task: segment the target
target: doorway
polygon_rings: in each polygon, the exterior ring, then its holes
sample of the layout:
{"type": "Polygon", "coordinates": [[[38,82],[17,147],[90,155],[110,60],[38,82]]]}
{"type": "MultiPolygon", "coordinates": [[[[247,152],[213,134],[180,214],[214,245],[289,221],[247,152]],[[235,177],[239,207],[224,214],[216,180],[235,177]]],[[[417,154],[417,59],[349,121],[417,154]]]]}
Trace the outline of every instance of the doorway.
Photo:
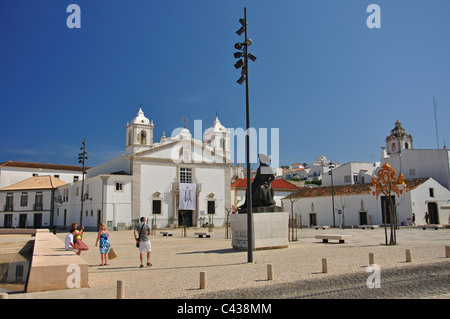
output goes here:
{"type": "Polygon", "coordinates": [[[4,217],[4,227],[7,228],[12,228],[12,222],[13,218],[12,220],[13,215],[11,214],[5,214],[4,217]]]}
{"type": "Polygon", "coordinates": [[[42,227],[42,213],[34,213],[33,220],[33,228],[37,229],[42,227]]]}
{"type": "Polygon", "coordinates": [[[187,227],[191,227],[193,226],[192,222],[193,222],[192,218],[193,214],[193,211],[191,210],[179,210],[178,212],[179,226],[183,226],[183,221],[187,227]]]}
{"type": "Polygon", "coordinates": [[[310,218],[310,226],[317,226],[317,214],[315,213],[311,213],[309,214],[310,218]]]}
{"type": "Polygon", "coordinates": [[[99,228],[99,224],[100,225],[102,219],[101,214],[101,210],[97,210],[97,232],[99,228]]]}
{"type": "Polygon", "coordinates": [[[19,228],[27,228],[27,214],[20,214],[19,217],[19,228]]]}
{"type": "Polygon", "coordinates": [[[367,216],[367,212],[363,211],[359,212],[360,221],[360,225],[368,225],[367,216]]]}
{"type": "Polygon", "coordinates": [[[439,224],[439,217],[437,204],[434,202],[429,202],[428,205],[429,223],[432,224],[439,224]]]}

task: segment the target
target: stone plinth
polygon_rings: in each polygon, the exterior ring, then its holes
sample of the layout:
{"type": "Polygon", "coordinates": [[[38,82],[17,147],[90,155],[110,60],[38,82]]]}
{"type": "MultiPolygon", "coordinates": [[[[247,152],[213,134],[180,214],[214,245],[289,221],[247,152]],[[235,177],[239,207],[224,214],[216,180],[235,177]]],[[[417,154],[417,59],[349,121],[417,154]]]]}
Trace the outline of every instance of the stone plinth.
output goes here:
{"type": "Polygon", "coordinates": [[[47,230],[36,230],[33,255],[27,285],[27,292],[34,292],[65,289],[72,288],[88,288],[88,264],[79,256],[72,251],[65,251],[65,245],[58,238],[47,230]]]}
{"type": "MultiPolygon", "coordinates": [[[[285,212],[262,213],[252,214],[253,220],[254,250],[284,248],[288,247],[288,222],[289,214],[285,212]]],[[[247,214],[234,214],[230,216],[230,220],[232,236],[232,245],[234,249],[247,250],[247,214]]]]}

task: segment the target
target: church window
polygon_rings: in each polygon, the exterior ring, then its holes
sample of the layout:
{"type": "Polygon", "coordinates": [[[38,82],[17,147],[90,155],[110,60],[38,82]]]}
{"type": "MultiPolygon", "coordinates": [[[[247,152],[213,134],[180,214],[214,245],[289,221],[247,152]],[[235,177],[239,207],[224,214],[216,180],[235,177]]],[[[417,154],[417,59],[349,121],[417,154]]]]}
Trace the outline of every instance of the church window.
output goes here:
{"type": "Polygon", "coordinates": [[[404,146],[405,144],[405,149],[409,149],[409,145],[406,141],[405,143],[404,146]]]}
{"type": "Polygon", "coordinates": [[[395,144],[392,144],[392,150],[394,153],[395,149],[395,144]]]}
{"type": "Polygon", "coordinates": [[[192,169],[190,168],[180,168],[180,183],[192,183],[192,169]]]}
{"type": "Polygon", "coordinates": [[[208,200],[208,204],[207,208],[208,210],[208,214],[215,214],[215,201],[213,200],[208,200]]]}
{"type": "Polygon", "coordinates": [[[152,213],[155,214],[161,214],[161,200],[157,199],[156,199],[152,201],[153,205],[152,206],[152,213]]]}
{"type": "Polygon", "coordinates": [[[141,131],[141,144],[144,145],[146,144],[146,135],[145,131],[141,131]]]}

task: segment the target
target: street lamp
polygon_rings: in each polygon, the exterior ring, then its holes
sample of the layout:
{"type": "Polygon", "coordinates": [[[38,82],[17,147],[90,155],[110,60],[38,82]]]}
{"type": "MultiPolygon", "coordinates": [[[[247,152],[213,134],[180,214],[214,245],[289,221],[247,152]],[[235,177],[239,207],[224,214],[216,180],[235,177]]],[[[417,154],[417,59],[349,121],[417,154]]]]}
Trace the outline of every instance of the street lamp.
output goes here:
{"type": "Polygon", "coordinates": [[[236,69],[242,68],[241,71],[241,76],[236,82],[241,85],[246,82],[246,154],[247,180],[246,200],[247,204],[247,237],[248,259],[248,263],[253,262],[253,250],[254,246],[253,235],[252,202],[251,185],[251,169],[249,160],[250,156],[250,136],[249,132],[250,128],[249,96],[248,81],[248,59],[255,61],[257,57],[248,52],[248,46],[252,45],[252,40],[247,38],[247,24],[246,9],[244,6],[244,18],[238,19],[241,25],[240,29],[235,32],[240,36],[244,33],[244,42],[237,42],[234,47],[239,51],[234,53],[235,58],[239,59],[234,65],[236,69]],[[243,60],[240,58],[243,57],[243,60]]]}
{"type": "Polygon", "coordinates": [[[84,180],[86,172],[85,169],[85,161],[89,158],[85,155],[87,154],[86,149],[86,145],[85,138],[82,143],[82,147],[80,149],[82,152],[78,154],[78,163],[82,164],[82,183],[81,198],[81,202],[80,221],[80,227],[82,227],[83,223],[83,206],[85,198],[84,193],[84,180]]]}
{"type": "Polygon", "coordinates": [[[330,162],[329,164],[329,168],[330,170],[329,175],[331,175],[331,179],[332,195],[332,207],[333,223],[333,227],[336,227],[335,222],[335,216],[334,199],[334,194],[333,177],[333,169],[335,164],[334,164],[330,162]]]}

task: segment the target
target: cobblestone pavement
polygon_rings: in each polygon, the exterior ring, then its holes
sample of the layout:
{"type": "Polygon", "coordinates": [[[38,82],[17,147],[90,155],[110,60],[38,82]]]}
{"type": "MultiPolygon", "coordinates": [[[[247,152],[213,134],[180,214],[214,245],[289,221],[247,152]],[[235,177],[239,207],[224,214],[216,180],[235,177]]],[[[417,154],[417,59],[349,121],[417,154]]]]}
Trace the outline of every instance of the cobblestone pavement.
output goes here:
{"type": "MultiPolygon", "coordinates": [[[[206,299],[220,299],[224,298],[235,299],[245,298],[254,299],[376,299],[398,299],[433,298],[450,299],[450,262],[439,263],[402,268],[380,269],[380,287],[368,288],[367,280],[375,272],[360,273],[330,276],[325,278],[304,280],[287,283],[275,284],[262,287],[239,289],[202,294],[192,297],[206,299]]],[[[369,283],[376,283],[373,279],[369,283]]]]}

